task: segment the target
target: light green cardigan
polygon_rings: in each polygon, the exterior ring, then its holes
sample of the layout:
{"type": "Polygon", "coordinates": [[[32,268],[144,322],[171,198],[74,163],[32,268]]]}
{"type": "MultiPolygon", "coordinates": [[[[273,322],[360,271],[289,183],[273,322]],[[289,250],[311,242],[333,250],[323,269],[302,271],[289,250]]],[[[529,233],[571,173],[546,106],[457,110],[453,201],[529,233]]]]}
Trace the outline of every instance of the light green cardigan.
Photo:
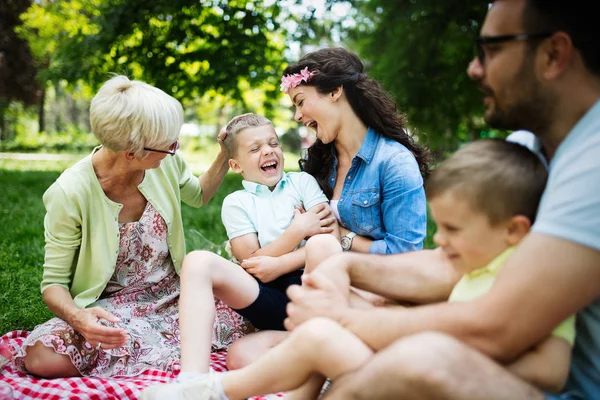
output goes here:
{"type": "MultiPolygon", "coordinates": [[[[119,249],[119,233],[118,218],[122,205],[112,201],[107,197],[102,189],[92,166],[92,155],[89,155],[67,170],[48,188],[43,197],[46,213],[44,221],[45,235],[45,259],[41,292],[53,285],[62,286],[69,291],[78,307],[84,308],[97,300],[114,272],[119,249]]],[[[185,246],[183,226],[181,214],[181,200],[193,207],[200,207],[202,203],[202,193],[198,178],[194,176],[178,153],[163,159],[159,168],[147,170],[144,179],[138,187],[140,191],[164,219],[168,228],[167,238],[168,246],[175,269],[179,274],[185,253],[185,246]]]]}

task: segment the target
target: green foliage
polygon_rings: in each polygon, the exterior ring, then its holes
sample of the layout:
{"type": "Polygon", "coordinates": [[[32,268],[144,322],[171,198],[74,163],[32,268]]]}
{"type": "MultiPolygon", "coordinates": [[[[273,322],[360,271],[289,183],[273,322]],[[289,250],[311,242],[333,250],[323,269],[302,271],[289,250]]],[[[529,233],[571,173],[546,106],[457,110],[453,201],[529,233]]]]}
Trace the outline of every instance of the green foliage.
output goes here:
{"type": "Polygon", "coordinates": [[[37,72],[32,55],[26,41],[19,37],[15,31],[21,24],[19,17],[31,4],[31,0],[5,0],[0,3],[0,141],[9,138],[12,134],[7,125],[6,115],[12,102],[18,102],[25,105],[32,105],[38,102],[40,95],[39,86],[35,78],[37,72]]]}
{"type": "Polygon", "coordinates": [[[363,59],[367,61],[368,73],[378,80],[397,100],[400,109],[406,113],[413,131],[440,155],[454,150],[462,143],[481,137],[484,128],[482,96],[477,89],[477,85],[468,78],[466,69],[474,54],[474,44],[486,11],[486,4],[478,0],[381,0],[377,1],[359,0],[353,2],[357,9],[356,26],[347,36],[363,59]]]}
{"type": "Polygon", "coordinates": [[[284,133],[286,134],[281,135],[280,140],[282,144],[282,148],[286,151],[298,154],[300,154],[302,145],[302,141],[301,137],[297,128],[291,128],[284,133]]]}
{"type": "Polygon", "coordinates": [[[35,79],[36,70],[31,53],[26,41],[16,35],[16,31],[22,23],[19,17],[31,4],[31,0],[4,0],[0,4],[0,107],[6,106],[12,99],[28,105],[35,104],[39,96],[39,88],[35,79]]]}
{"type": "Polygon", "coordinates": [[[19,152],[37,152],[41,151],[48,152],[62,152],[67,151],[71,152],[86,153],[91,151],[94,147],[98,145],[98,141],[91,133],[77,129],[70,124],[64,132],[52,134],[43,133],[39,134],[32,129],[27,129],[19,130],[14,139],[0,144],[0,151],[19,152]]]}
{"type": "Polygon", "coordinates": [[[25,17],[26,29],[21,32],[30,42],[39,58],[49,57],[48,78],[55,82],[63,78],[72,83],[83,80],[96,87],[107,79],[110,73],[122,73],[157,86],[180,99],[192,99],[200,97],[211,88],[241,101],[244,83],[254,87],[260,86],[275,97],[284,39],[280,33],[277,19],[279,7],[258,1],[239,0],[226,2],[214,1],[200,2],[193,0],[158,0],[150,2],[141,0],[95,0],[91,1],[57,1],[42,7],[33,5],[25,17]]]}

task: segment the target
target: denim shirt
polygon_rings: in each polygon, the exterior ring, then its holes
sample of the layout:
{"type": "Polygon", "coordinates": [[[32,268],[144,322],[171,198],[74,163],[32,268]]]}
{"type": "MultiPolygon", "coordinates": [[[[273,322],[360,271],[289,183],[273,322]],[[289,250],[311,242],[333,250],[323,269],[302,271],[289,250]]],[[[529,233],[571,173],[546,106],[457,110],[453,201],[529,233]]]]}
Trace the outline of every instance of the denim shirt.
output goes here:
{"type": "MultiPolygon", "coordinates": [[[[370,247],[370,252],[384,254],[399,253],[421,249],[426,235],[427,218],[426,213],[426,198],[423,186],[423,180],[415,157],[405,146],[376,132],[370,127],[359,151],[353,160],[346,177],[338,204],[340,219],[343,226],[359,235],[368,237],[374,240],[370,247]]],[[[336,180],[338,158],[334,155],[333,171],[328,180],[332,189],[336,180]]]]}

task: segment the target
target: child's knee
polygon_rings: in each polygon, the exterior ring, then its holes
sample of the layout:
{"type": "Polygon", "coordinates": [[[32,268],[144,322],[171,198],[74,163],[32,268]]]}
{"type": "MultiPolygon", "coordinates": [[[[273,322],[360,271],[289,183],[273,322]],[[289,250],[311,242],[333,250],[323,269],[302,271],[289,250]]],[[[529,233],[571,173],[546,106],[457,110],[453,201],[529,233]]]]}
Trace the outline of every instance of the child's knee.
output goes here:
{"type": "Polygon", "coordinates": [[[308,252],[309,250],[318,251],[325,250],[330,251],[334,248],[339,247],[340,245],[336,238],[329,234],[320,234],[312,236],[308,239],[305,245],[308,252]]]}
{"type": "Polygon", "coordinates": [[[328,345],[331,341],[335,341],[344,329],[341,325],[331,319],[318,317],[308,320],[302,324],[292,332],[292,336],[298,339],[299,342],[309,346],[312,348],[321,348],[328,345]]]}
{"type": "Polygon", "coordinates": [[[195,250],[186,255],[183,262],[182,267],[181,275],[190,278],[190,277],[199,279],[204,278],[210,278],[212,266],[217,262],[218,255],[205,250],[195,250]]]}

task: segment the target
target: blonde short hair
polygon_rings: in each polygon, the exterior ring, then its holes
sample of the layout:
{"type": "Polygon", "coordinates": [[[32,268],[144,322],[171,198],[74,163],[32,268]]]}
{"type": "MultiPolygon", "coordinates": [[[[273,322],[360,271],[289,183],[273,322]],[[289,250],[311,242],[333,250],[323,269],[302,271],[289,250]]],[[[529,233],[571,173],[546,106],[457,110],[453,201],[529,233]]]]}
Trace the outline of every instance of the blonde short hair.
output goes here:
{"type": "Polygon", "coordinates": [[[105,82],[91,101],[90,114],[90,120],[93,133],[102,145],[113,151],[125,151],[134,153],[136,157],[144,157],[148,153],[142,148],[166,148],[171,144],[176,141],[183,123],[183,109],[180,102],[160,89],[140,81],[131,80],[125,76],[118,75],[105,82]]]}
{"type": "Polygon", "coordinates": [[[257,114],[249,114],[233,119],[226,127],[226,137],[224,140],[224,146],[227,154],[230,158],[235,156],[237,149],[237,143],[235,139],[236,135],[244,129],[270,125],[272,126],[272,122],[265,117],[257,114]]]}
{"type": "Polygon", "coordinates": [[[537,155],[522,145],[499,139],[482,139],[469,144],[459,150],[433,170],[426,183],[426,189],[428,200],[447,192],[451,191],[460,198],[470,202],[470,206],[485,214],[493,225],[517,215],[525,215],[533,223],[541,197],[545,187],[548,174],[545,167],[537,155]]]}

